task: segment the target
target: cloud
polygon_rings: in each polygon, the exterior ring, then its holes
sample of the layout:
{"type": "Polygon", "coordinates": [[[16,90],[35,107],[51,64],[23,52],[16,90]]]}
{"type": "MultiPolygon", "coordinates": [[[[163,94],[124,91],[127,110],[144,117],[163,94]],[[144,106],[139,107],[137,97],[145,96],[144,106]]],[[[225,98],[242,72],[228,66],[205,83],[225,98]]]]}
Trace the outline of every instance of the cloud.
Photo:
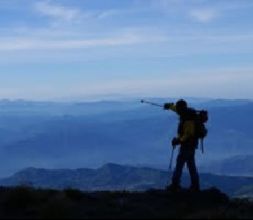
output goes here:
{"type": "Polygon", "coordinates": [[[129,33],[125,33],[109,37],[100,38],[68,40],[64,39],[54,39],[56,40],[46,39],[42,40],[37,38],[16,38],[0,39],[0,51],[8,51],[29,50],[40,50],[71,49],[79,49],[93,47],[115,46],[119,46],[139,44],[143,44],[143,43],[163,41],[166,39],[161,36],[150,36],[148,37],[141,34],[129,33]]]}
{"type": "Polygon", "coordinates": [[[196,20],[200,22],[205,23],[210,22],[214,20],[218,17],[218,11],[213,9],[192,9],[189,13],[190,16],[196,20]]]}
{"type": "Polygon", "coordinates": [[[207,2],[199,1],[193,1],[187,0],[189,1],[181,0],[151,0],[151,7],[160,10],[168,15],[170,15],[188,19],[189,17],[194,20],[203,23],[207,23],[213,21],[218,15],[219,8],[213,4],[203,4],[207,2]],[[205,8],[202,7],[205,5],[205,8]]]}
{"type": "Polygon", "coordinates": [[[109,10],[104,10],[98,11],[93,13],[95,18],[100,19],[105,19],[109,17],[124,16],[128,16],[132,14],[141,12],[141,9],[107,9],[109,10]]]}
{"type": "MultiPolygon", "coordinates": [[[[150,0],[150,2],[151,6],[155,8],[168,9],[168,8],[180,5],[184,5],[183,4],[188,2],[184,2],[181,0],[150,0]]],[[[143,2],[145,2],[144,0],[143,2]]]]}
{"type": "Polygon", "coordinates": [[[65,21],[69,21],[67,22],[73,21],[79,18],[80,16],[80,12],[78,9],[66,7],[61,5],[55,5],[53,4],[49,1],[40,1],[35,3],[35,9],[40,13],[43,15],[50,17],[54,19],[65,21]]]}
{"type": "Polygon", "coordinates": [[[157,9],[164,12],[168,15],[173,16],[180,18],[189,19],[202,23],[207,23],[211,22],[228,14],[233,10],[238,10],[243,9],[247,7],[251,7],[251,4],[244,4],[240,5],[238,2],[224,1],[218,1],[194,0],[150,0],[150,4],[152,8],[157,9]]]}

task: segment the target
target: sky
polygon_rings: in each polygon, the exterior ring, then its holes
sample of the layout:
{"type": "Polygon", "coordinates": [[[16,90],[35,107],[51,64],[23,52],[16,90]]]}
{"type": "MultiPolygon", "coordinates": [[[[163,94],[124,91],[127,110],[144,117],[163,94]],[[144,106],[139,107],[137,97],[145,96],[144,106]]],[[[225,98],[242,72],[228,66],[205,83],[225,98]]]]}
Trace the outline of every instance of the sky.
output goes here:
{"type": "Polygon", "coordinates": [[[128,96],[177,97],[239,98],[253,99],[253,0],[247,0],[0,0],[0,98],[42,100],[57,100],[86,99],[98,97],[128,96]]]}

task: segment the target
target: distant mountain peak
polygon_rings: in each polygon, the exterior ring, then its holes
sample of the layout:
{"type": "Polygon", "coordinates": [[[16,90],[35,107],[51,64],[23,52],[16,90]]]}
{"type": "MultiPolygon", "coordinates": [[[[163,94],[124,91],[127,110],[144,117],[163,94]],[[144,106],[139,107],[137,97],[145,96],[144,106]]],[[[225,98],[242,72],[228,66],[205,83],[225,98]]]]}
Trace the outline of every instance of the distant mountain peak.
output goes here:
{"type": "Polygon", "coordinates": [[[124,168],[125,166],[119,164],[113,163],[107,163],[105,164],[99,168],[101,169],[108,168],[112,169],[119,168],[124,168]]]}
{"type": "Polygon", "coordinates": [[[111,174],[115,174],[124,172],[124,171],[130,167],[126,166],[125,166],[114,163],[107,163],[101,167],[96,170],[99,171],[107,171],[111,173],[111,174]]]}

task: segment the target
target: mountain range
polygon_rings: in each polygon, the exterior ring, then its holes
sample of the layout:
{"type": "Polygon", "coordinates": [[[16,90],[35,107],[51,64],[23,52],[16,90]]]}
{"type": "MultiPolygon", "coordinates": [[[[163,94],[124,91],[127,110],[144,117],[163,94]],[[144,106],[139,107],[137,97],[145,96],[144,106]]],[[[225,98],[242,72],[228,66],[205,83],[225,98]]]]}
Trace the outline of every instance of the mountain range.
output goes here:
{"type": "MultiPolygon", "coordinates": [[[[0,186],[31,186],[37,188],[46,188],[62,190],[69,188],[85,191],[104,191],[108,190],[113,191],[144,191],[154,189],[165,189],[168,184],[170,183],[171,173],[157,169],[145,167],[137,167],[110,163],[96,169],[47,169],[29,168],[22,170],[7,178],[0,179],[0,186]]],[[[200,174],[201,186],[202,189],[207,189],[213,187],[217,188],[231,196],[251,196],[253,187],[253,177],[224,176],[209,174],[200,174]]],[[[187,188],[189,184],[189,178],[188,174],[184,174],[182,178],[182,186],[187,188]]]]}
{"type": "Polygon", "coordinates": [[[203,172],[210,172],[221,175],[226,175],[249,176],[253,176],[253,162],[252,164],[253,159],[253,155],[237,155],[237,156],[226,158],[228,159],[218,160],[214,160],[210,162],[203,164],[199,169],[203,172]]]}
{"type": "MultiPolygon", "coordinates": [[[[170,141],[176,134],[178,118],[173,112],[165,111],[162,108],[141,104],[139,99],[132,100],[108,101],[62,103],[52,102],[34,102],[22,100],[13,101],[7,100],[0,101],[0,159],[2,166],[0,166],[0,177],[8,176],[27,167],[42,167],[48,169],[61,169],[66,168],[75,169],[80,167],[97,168],[108,162],[133,165],[144,165],[167,169],[171,151],[170,141]]],[[[251,175],[249,167],[248,172],[243,172],[249,165],[240,168],[235,157],[253,155],[253,131],[252,122],[253,102],[249,100],[197,99],[188,99],[190,106],[200,109],[207,109],[209,113],[208,130],[208,135],[204,143],[205,151],[204,155],[197,151],[197,161],[203,171],[208,172],[214,171],[226,175],[232,175],[237,168],[236,174],[251,175]],[[223,168],[231,157],[232,165],[221,172],[217,167],[219,162],[223,168]]],[[[165,102],[175,101],[175,98],[147,99],[161,104],[165,102]]]]}

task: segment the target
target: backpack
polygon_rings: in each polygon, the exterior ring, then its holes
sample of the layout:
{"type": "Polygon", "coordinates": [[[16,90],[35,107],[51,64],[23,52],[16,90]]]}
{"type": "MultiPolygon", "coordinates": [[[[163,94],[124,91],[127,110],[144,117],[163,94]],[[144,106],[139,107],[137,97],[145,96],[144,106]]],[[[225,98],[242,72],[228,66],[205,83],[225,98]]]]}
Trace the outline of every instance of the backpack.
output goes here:
{"type": "Polygon", "coordinates": [[[207,135],[208,131],[205,125],[206,122],[207,124],[208,118],[208,112],[205,110],[199,110],[201,111],[196,111],[195,123],[196,135],[195,133],[197,139],[199,139],[201,143],[201,148],[203,154],[204,152],[204,148],[203,143],[204,139],[207,135]]]}

